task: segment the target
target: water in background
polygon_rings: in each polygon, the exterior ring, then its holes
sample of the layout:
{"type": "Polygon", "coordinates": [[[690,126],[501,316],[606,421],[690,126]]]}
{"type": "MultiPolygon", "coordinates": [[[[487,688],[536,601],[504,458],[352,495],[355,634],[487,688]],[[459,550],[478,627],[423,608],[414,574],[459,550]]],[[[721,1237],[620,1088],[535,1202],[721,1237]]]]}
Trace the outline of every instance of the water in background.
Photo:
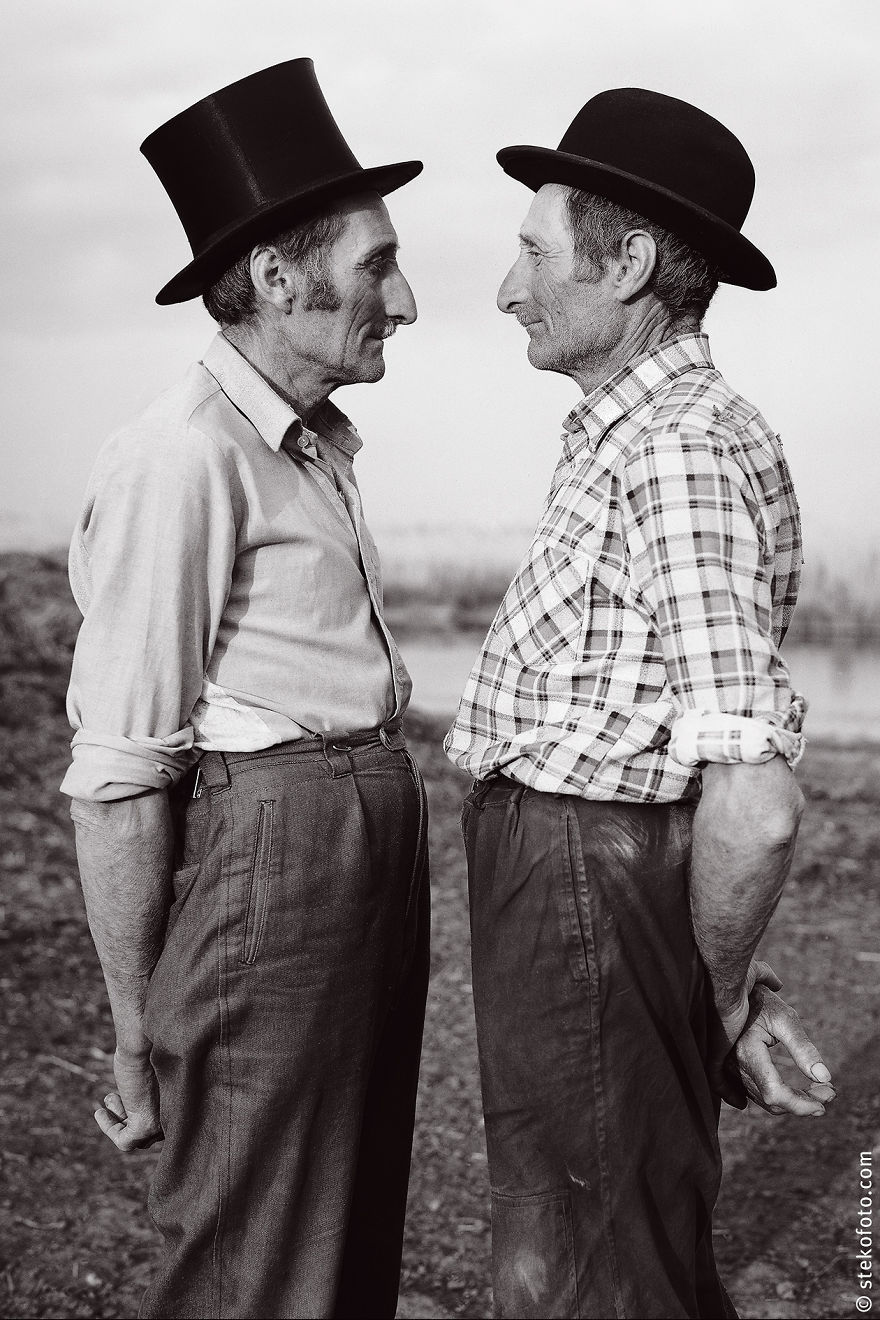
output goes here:
{"type": "MultiPolygon", "coordinates": [[[[880,743],[880,646],[855,647],[846,644],[800,643],[785,646],[783,651],[795,688],[806,696],[810,705],[805,731],[811,737],[845,743],[867,741],[880,743]]],[[[479,635],[455,633],[404,637],[400,646],[413,680],[413,708],[452,718],[482,639],[479,635]]]]}

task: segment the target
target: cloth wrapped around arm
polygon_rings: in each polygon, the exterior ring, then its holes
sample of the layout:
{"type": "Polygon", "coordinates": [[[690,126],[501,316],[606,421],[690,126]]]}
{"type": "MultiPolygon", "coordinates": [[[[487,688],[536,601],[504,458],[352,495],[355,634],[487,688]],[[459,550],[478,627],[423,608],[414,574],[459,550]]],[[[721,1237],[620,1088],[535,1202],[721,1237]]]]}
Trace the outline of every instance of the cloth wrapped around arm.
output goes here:
{"type": "Polygon", "coordinates": [[[806,747],[801,730],[807,707],[805,697],[795,693],[779,724],[765,715],[755,719],[706,709],[686,711],[676,719],[672,726],[669,753],[680,764],[694,766],[708,762],[722,763],[740,761],[753,764],[762,763],[777,755],[783,756],[792,769],[798,764],[806,747]]]}

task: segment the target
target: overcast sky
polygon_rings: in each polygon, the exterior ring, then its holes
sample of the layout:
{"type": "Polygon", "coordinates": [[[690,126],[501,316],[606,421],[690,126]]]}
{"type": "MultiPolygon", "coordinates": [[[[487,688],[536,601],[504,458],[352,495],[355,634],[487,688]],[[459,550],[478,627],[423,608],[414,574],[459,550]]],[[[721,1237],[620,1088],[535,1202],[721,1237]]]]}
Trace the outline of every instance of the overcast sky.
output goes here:
{"type": "MultiPolygon", "coordinates": [[[[421,157],[425,173],[388,200],[402,244],[401,263],[419,301],[419,321],[387,345],[384,382],[340,391],[335,398],[366,439],[357,464],[368,515],[378,533],[408,526],[523,527],[533,525],[558,454],[560,421],[579,395],[568,379],[537,373],[526,363],[526,333],[494,308],[496,289],[516,252],[515,236],[532,194],[503,174],[493,157],[500,146],[523,142],[554,146],[583,102],[602,88],[639,85],[690,100],[728,124],[755,160],[758,190],[744,230],[776,266],[780,287],[769,294],[722,288],[706,320],[717,365],[782,434],[804,511],[808,565],[873,536],[878,496],[875,326],[878,291],[876,244],[880,214],[880,142],[876,93],[880,7],[876,0],[699,2],[523,0],[151,0],[143,5],[97,0],[4,0],[0,32],[5,178],[2,431],[6,448],[0,515],[2,541],[59,542],[68,537],[93,457],[106,434],[182,373],[204,350],[214,330],[200,303],[158,309],[154,292],[189,259],[189,250],[171,205],[138,149],[144,136],[174,113],[227,82],[284,59],[310,54],[335,117],[363,165],[421,157]]],[[[464,533],[450,540],[449,554],[474,542],[464,533]]]]}

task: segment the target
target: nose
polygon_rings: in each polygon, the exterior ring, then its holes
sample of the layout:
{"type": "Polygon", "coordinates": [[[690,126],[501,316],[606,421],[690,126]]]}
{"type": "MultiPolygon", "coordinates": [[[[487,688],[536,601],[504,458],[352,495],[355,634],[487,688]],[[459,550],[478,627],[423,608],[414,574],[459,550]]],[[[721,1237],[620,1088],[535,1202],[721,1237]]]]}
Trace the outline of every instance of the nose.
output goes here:
{"type": "Polygon", "coordinates": [[[499,289],[496,301],[499,310],[507,314],[515,312],[516,308],[527,299],[527,294],[523,280],[523,256],[521,255],[514,263],[505,277],[499,289]]]}
{"type": "Polygon", "coordinates": [[[417,308],[411,287],[399,268],[395,268],[386,285],[385,302],[386,316],[397,323],[407,325],[412,324],[417,318],[417,308]]]}

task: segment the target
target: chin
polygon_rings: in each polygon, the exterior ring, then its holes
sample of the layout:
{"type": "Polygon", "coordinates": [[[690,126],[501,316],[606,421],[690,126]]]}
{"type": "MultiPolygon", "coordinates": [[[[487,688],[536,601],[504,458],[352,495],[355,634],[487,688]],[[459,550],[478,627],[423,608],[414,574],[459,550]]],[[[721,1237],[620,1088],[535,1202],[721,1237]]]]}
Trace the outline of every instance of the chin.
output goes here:
{"type": "Polygon", "coordinates": [[[360,363],[356,379],[357,383],[375,383],[383,378],[386,370],[386,364],[383,357],[379,356],[378,358],[369,359],[360,363]]]}
{"type": "Polygon", "coordinates": [[[529,343],[527,351],[527,356],[530,363],[534,368],[541,370],[552,370],[556,369],[556,363],[554,362],[552,352],[548,351],[547,346],[539,345],[533,338],[529,343]]]}

